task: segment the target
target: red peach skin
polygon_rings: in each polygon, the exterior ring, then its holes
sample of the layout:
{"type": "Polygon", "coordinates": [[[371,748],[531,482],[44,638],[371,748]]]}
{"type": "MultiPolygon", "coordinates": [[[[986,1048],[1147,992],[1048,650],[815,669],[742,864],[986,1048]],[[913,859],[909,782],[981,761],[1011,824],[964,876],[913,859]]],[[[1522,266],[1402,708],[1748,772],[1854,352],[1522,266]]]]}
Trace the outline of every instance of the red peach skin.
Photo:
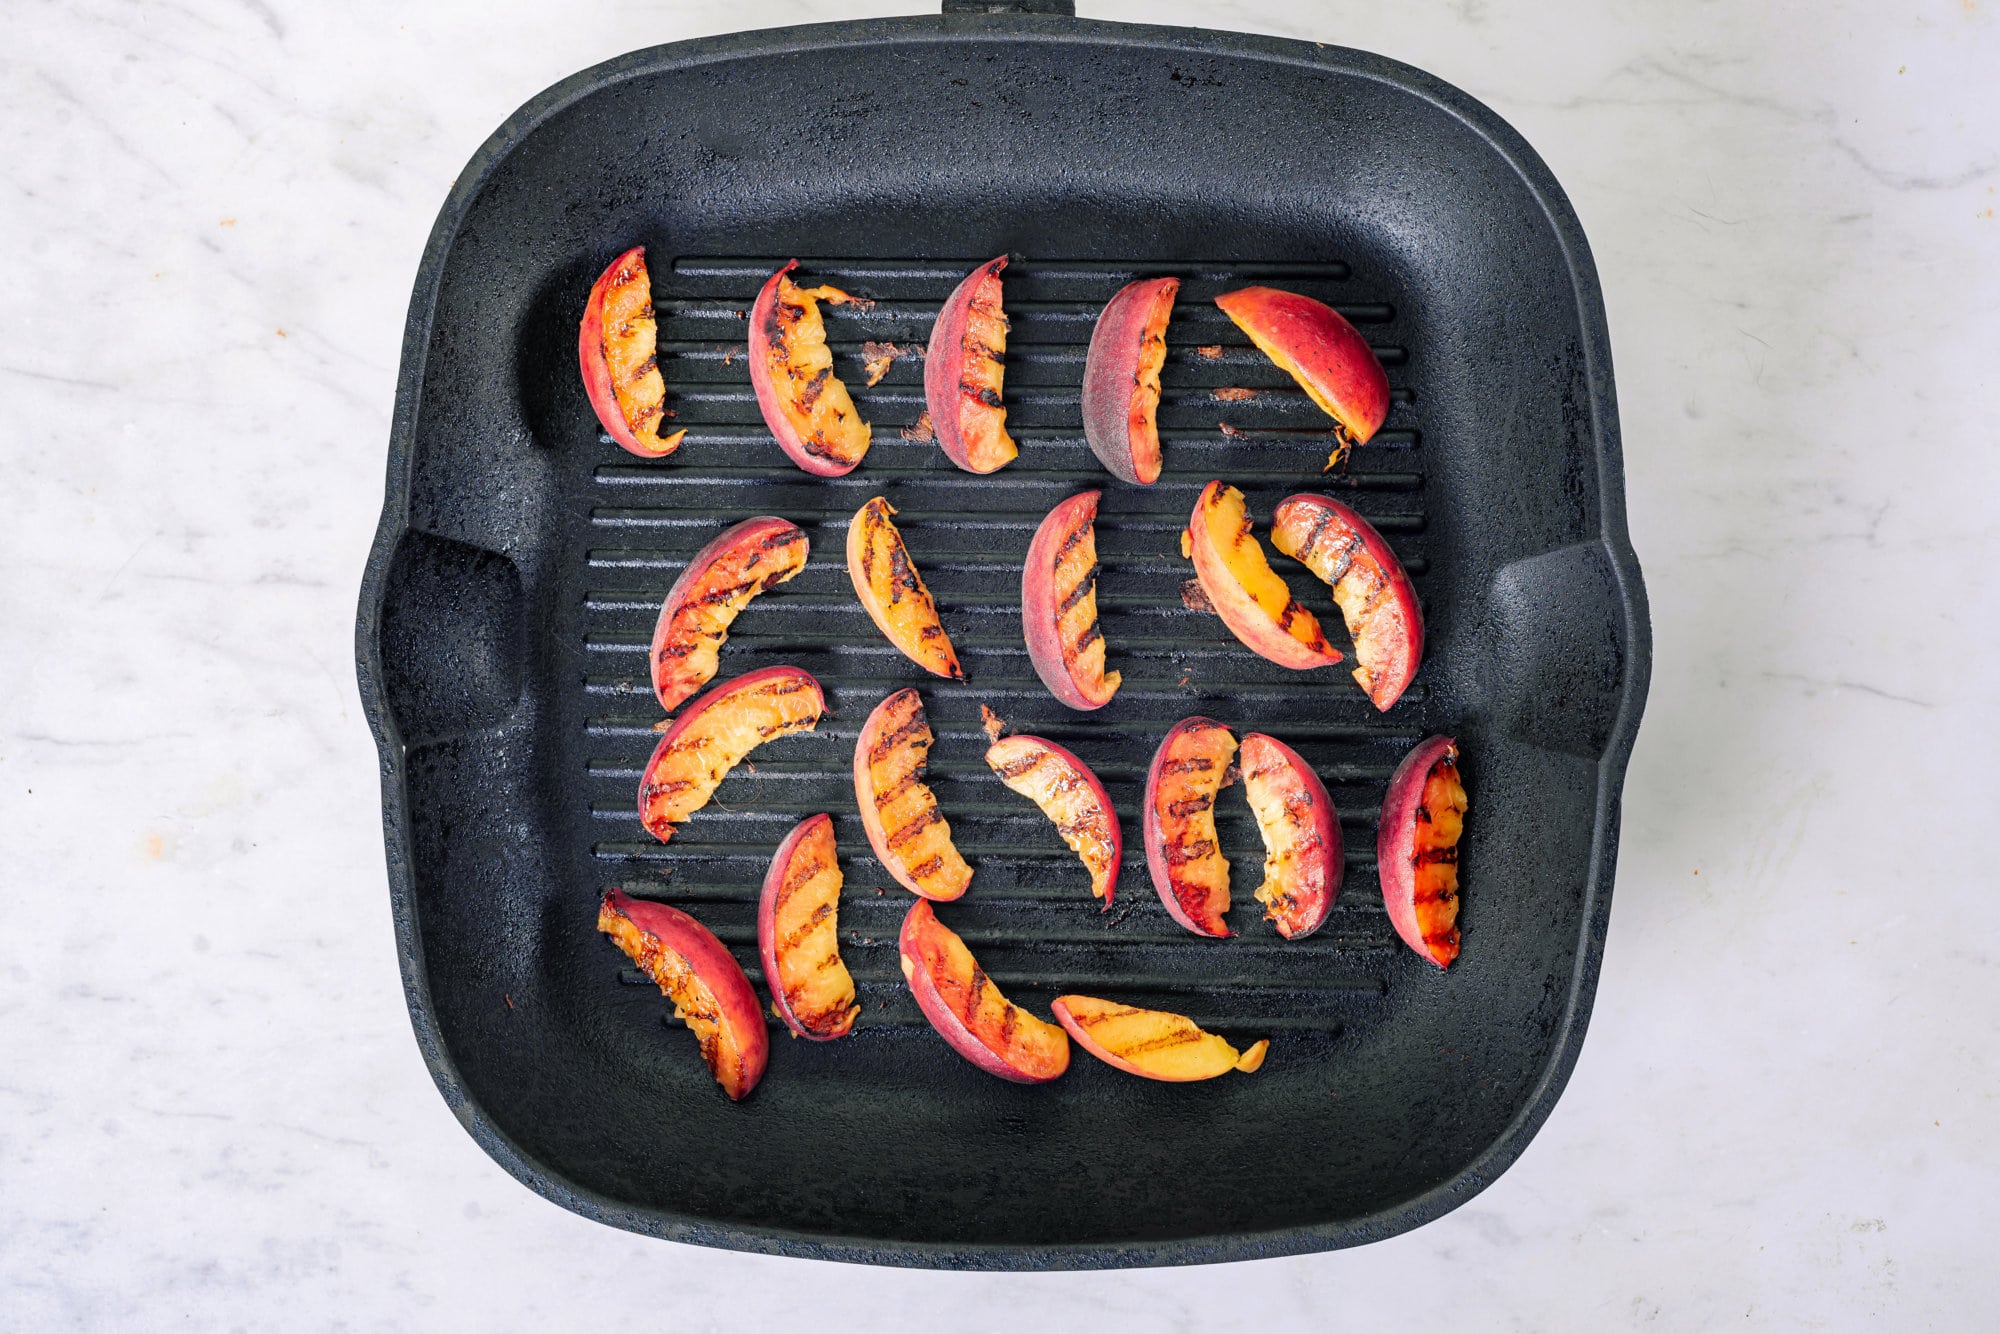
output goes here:
{"type": "Polygon", "coordinates": [[[1117,814],[1101,781],[1079,758],[1062,746],[1036,736],[1018,735],[995,740],[985,754],[987,764],[1009,789],[1028,797],[1053,821],[1066,844],[1077,853],[1091,875],[1091,889],[1106,911],[1111,906],[1122,857],[1122,836],[1117,814]]]}
{"type": "Polygon", "coordinates": [[[1150,875],[1163,904],[1175,921],[1195,934],[1216,937],[1232,935],[1223,918],[1230,906],[1228,861],[1220,853],[1213,808],[1238,745],[1228,729],[1211,719],[1195,716],[1178,723],[1161,742],[1149,769],[1144,798],[1143,833],[1150,875]]]}
{"type": "Polygon", "coordinates": [[[924,781],[929,750],[934,740],[919,693],[912,687],[891,694],[873,709],[857,737],[852,767],[857,803],[866,837],[878,860],[897,882],[919,896],[940,901],[956,900],[966,892],[974,873],[952,843],[949,823],[938,809],[933,793],[924,781]]]}
{"type": "Polygon", "coordinates": [[[1192,1082],[1213,1078],[1233,1070],[1251,1074],[1261,1067],[1270,1041],[1261,1039],[1241,1053],[1224,1038],[1205,1031],[1183,1015],[1139,1008],[1082,995],[1064,995],[1054,1001],[1051,1007],[1059,1023],[1086,1052],[1123,1072],[1164,1082],[1192,1082]]]}
{"type": "Polygon", "coordinates": [[[665,904],[633,899],[615,888],[607,893],[601,904],[598,925],[674,1003],[676,1016],[683,1019],[699,1040],[703,1060],[732,1101],[746,1097],[761,1079],[768,1060],[769,1036],[754,988],[733,956],[706,927],[682,911],[665,904]]]}
{"type": "Polygon", "coordinates": [[[1303,563],[1328,585],[1354,642],[1357,665],[1352,674],[1379,710],[1386,711],[1404,694],[1418,670],[1424,646],[1424,626],[1420,603],[1407,573],[1383,536],[1354,509],[1328,496],[1306,492],[1286,498],[1276,509],[1272,530],[1273,546],[1303,563]]]}
{"type": "Polygon", "coordinates": [[[878,495],[865,502],[850,522],[846,543],[847,567],[858,601],[887,640],[913,662],[936,676],[962,680],[965,675],[932,597],[893,518],[897,510],[878,495]]]}
{"type": "Polygon", "coordinates": [[[832,286],[801,288],[789,279],[798,262],[792,259],[768,279],[750,310],[747,357],[753,390],[767,426],[786,455],[803,470],[818,476],[840,476],[852,471],[867,453],[873,430],[861,419],[844,383],[831,373],[833,363],[817,302],[845,304],[858,300],[832,286]]]}
{"type": "Polygon", "coordinates": [[[706,804],[729,771],[758,745],[793,732],[813,730],[826,708],[820,683],[799,667],[775,666],[748,673],[712,690],[679,715],[662,736],[644,770],[637,803],[642,823],[655,838],[667,843],[677,826],[706,804]]]}
{"type": "Polygon", "coordinates": [[[946,301],[934,325],[925,359],[926,406],[938,444],[957,467],[978,474],[991,473],[1015,459],[1019,450],[1005,428],[1006,412],[1001,395],[1008,324],[1002,308],[1002,272],[1008,261],[1004,255],[975,268],[946,301]]]}
{"type": "Polygon", "coordinates": [[[1293,597],[1285,580],[1272,570],[1253,532],[1242,492],[1219,481],[1211,481],[1199,496],[1183,538],[1183,551],[1193,562],[1199,583],[1217,614],[1245,647],[1279,666],[1302,671],[1337,664],[1344,656],[1327,641],[1316,617],[1293,597]]]}
{"type": "Polygon", "coordinates": [[[986,1072],[1017,1083],[1047,1083],[1065,1072],[1069,1063],[1069,1041],[1064,1031],[1006,1000],[958,936],[938,921],[929,901],[920,900],[910,909],[899,935],[900,967],[927,1020],[955,1051],[986,1072]]]}
{"type": "Polygon", "coordinates": [[[1467,798],[1457,771],[1458,747],[1451,737],[1437,736],[1424,740],[1403,759],[1389,782],[1378,829],[1378,867],[1386,910],[1400,937],[1423,958],[1443,969],[1459,954],[1457,856],[1467,798]]]}
{"type": "Polygon", "coordinates": [[[765,981],[778,1016],[795,1034],[813,1041],[829,1041],[849,1033],[859,1013],[853,980],[838,952],[837,911],[842,882],[830,815],[821,813],[802,820],[779,845],[763,883],[759,901],[757,937],[765,981]]]}
{"type": "Polygon", "coordinates": [[[1266,848],[1265,879],[1254,896],[1267,907],[1266,917],[1286,939],[1301,939],[1319,929],[1333,906],[1344,875],[1344,845],[1336,811],[1320,778],[1295,750],[1271,736],[1254,733],[1244,737],[1237,753],[1246,793],[1266,848]]]}
{"type": "Polygon", "coordinates": [[[579,365],[587,396],[605,432],[625,450],[648,460],[672,454],[684,440],[685,429],[662,438],[657,432],[666,415],[664,380],[657,364],[657,329],[643,247],[633,247],[613,261],[593,284],[579,328],[579,365]]]}
{"type": "Polygon", "coordinates": [[[1160,375],[1166,355],[1165,333],[1181,280],[1170,277],[1135,282],[1120,290],[1106,306],[1095,325],[1086,360],[1081,399],[1085,440],[1108,471],[1125,482],[1147,486],[1157,481],[1163,469],[1156,411],[1161,394],[1160,375]]]}
{"type": "Polygon", "coordinates": [[[1327,467],[1337,466],[1353,446],[1366,443],[1384,423],[1390,402],[1387,375],[1364,336],[1340,314],[1322,303],[1298,294],[1265,287],[1249,287],[1218,296],[1216,302],[1263,353],[1294,378],[1311,399],[1334,419],[1338,444],[1327,467]]]}
{"type": "Polygon", "coordinates": [[[671,713],[715,676],[729,626],[753,597],[795,576],[805,566],[810,542],[795,523],[767,515],[732,525],[698,551],[673,584],[662,605],[649,651],[653,687],[664,711],[671,713]]]}
{"type": "Polygon", "coordinates": [[[1022,598],[1024,637],[1030,660],[1041,680],[1060,701],[1074,710],[1096,710],[1109,702],[1122,682],[1121,673],[1105,670],[1106,649],[1099,622],[1095,590],[1099,568],[1096,556],[1094,525],[1101,493],[1093,489],[1061,502],[1042,521],[1032,541],[1022,571],[1022,598]]]}

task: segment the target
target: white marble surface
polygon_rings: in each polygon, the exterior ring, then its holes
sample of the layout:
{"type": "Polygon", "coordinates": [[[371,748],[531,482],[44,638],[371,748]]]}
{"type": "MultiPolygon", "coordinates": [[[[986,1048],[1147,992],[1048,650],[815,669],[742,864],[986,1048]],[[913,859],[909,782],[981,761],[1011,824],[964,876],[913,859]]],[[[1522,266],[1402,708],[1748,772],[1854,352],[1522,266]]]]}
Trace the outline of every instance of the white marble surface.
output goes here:
{"type": "Polygon", "coordinates": [[[1520,1164],[1467,1208],[1413,1234],[1356,1252],[1195,1271],[991,1277],[881,1271],[685,1249],[599,1228],[534,1197],[482,1156],[437,1098],[408,1033],[389,930],[373,755],[349,665],[354,592],[376,515],[404,307],[424,237],[454,174],[502,117],[548,82],[633,46],[737,27],[926,9],[923,4],[303,4],[280,0],[8,0],[0,10],[0,867],[0,1325],[9,1328],[587,1328],[739,1329],[810,1312],[871,1329],[1100,1329],[1122,1314],[1159,1329],[1974,1329],[1983,1327],[2000,1188],[1993,749],[2000,382],[2000,23],[1993,0],[1818,4],[1475,0],[1419,5],[1082,0],[1086,16],[1200,23],[1364,46],[1428,68],[1490,102],[1535,144],[1571,193],[1601,265],[1616,352],[1634,534],[1651,588],[1658,666],[1629,784],[1615,908],[1592,1031],[1567,1094],[1520,1164]]]}

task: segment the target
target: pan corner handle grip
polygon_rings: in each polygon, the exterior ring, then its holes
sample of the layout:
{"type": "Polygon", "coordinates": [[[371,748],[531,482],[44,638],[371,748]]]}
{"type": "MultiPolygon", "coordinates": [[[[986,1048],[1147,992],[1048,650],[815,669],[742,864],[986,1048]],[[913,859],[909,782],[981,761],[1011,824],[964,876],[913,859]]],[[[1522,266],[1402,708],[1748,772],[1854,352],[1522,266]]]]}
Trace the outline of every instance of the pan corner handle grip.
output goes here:
{"type": "Polygon", "coordinates": [[[406,530],[390,556],[374,624],[380,693],[406,747],[462,734],[501,723],[514,713],[521,694],[527,643],[524,586],[516,563],[502,552],[418,529],[406,530]]]}
{"type": "Polygon", "coordinates": [[[1037,15],[1075,18],[1076,14],[1075,0],[942,0],[943,14],[992,15],[1037,15]]]}
{"type": "Polygon", "coordinates": [[[1519,740],[1596,762],[1607,753],[1631,674],[1647,672],[1643,626],[1634,626],[1632,602],[1622,589],[1616,563],[1605,541],[1597,538],[1510,562],[1496,571],[1486,596],[1482,620],[1487,636],[1487,651],[1481,654],[1500,730],[1519,740]]]}

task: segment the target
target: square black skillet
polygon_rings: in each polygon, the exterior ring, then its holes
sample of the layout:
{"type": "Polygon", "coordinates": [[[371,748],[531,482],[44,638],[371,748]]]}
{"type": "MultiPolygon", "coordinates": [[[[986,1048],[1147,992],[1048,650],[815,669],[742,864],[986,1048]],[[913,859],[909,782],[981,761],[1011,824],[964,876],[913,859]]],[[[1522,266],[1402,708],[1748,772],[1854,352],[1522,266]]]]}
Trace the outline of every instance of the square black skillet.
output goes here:
{"type": "MultiPolygon", "coordinates": [[[[1219,1261],[1349,1246],[1404,1231],[1468,1200],[1511,1163],[1551,1110],[1582,1043],[1609,907],[1622,779],[1650,671],[1645,600],[1625,529],[1616,411],[1602,300],[1580,227],[1548,169],[1492,111],[1424,73],[1360,52],[1260,37],[983,12],[759,32],[637,51],[552,87],[504,124],[461,174],[430,238],[409,315],[382,521],[360,599],[360,687],[381,747],[391,904],[420,1048],[455,1114],[507,1171],[562,1205],[616,1226],[702,1244],[868,1262],[952,1267],[1069,1268],[1219,1261]],[[1263,1072],[1192,1085],[1153,1085],[1082,1057],[1052,1086],[1016,1087],[978,1072],[925,1028],[898,975],[893,938],[909,899],[866,853],[846,772],[854,735],[875,701],[918,684],[936,727],[935,791],[978,875],[967,899],[942,911],[1011,996],[1041,1012],[1064,989],[1184,1011],[1235,1039],[1275,1038],[1263,1072]],[[1409,696],[1379,715],[1340,669],[1300,675],[1265,664],[1179,600],[1178,529],[1210,476],[1242,486],[1261,522],[1288,492],[1324,488],[1368,514],[1407,559],[1432,638],[1409,696]],[[740,1106],[721,1096],[662,1000],[593,929],[597,897],[611,884],[691,910],[753,967],[754,893],[774,843],[797,818],[832,812],[846,868],[841,940],[866,1012],[852,1037],[826,1045],[775,1039],[764,1084],[740,1106]],[[632,798],[660,714],[646,683],[645,644],[660,598],[686,557],[726,524],[758,513],[792,518],[814,543],[807,571],[754,603],[731,631],[721,676],[787,661],[818,675],[838,716],[759,751],[669,846],[645,837],[632,798]],[[1261,847],[1240,797],[1220,803],[1239,896],[1234,940],[1198,940],[1171,923],[1147,883],[1136,816],[1146,760],[1172,722],[1198,712],[1291,741],[1324,777],[1343,817],[1350,862],[1344,896],[1317,936],[1286,943],[1256,918],[1261,847]],[[827,311],[838,367],[876,431],[869,458],[847,479],[815,480],[789,465],[761,424],[741,358],[745,310],[766,273],[791,257],[877,305],[827,311]],[[1000,474],[973,478],[900,432],[922,409],[921,362],[907,357],[865,389],[861,343],[922,344],[939,301],[974,263],[1009,252],[1007,404],[1022,456],[1000,474]],[[1442,974],[1395,942],[1372,866],[1376,814],[1389,770],[1420,735],[1458,736],[1473,802],[1463,852],[1465,953],[1442,974]],[[1210,298],[1247,281],[1292,288],[1337,304],[1379,348],[1396,397],[1382,436],[1325,479],[1326,419],[1222,317],[1210,298]],[[1099,486],[1102,630],[1127,684],[1101,713],[1071,714],[1036,683],[1020,639],[1018,568],[1036,521],[1060,498],[1099,486]],[[1151,489],[1114,482],[1083,445],[1076,393],[1093,316],[1134,275],[1180,274],[1161,417],[1168,473],[1151,489]],[[575,370],[575,325],[594,274],[631,244],[649,248],[669,399],[689,442],[668,461],[636,461],[602,439],[575,370]],[[1092,763],[1125,816],[1127,862],[1114,911],[1100,915],[1049,824],[984,771],[979,703],[1092,763]],[[879,640],[849,592],[841,556],[846,518],[871,494],[889,497],[967,665],[964,685],[928,679],[879,640]]],[[[1324,589],[1291,565],[1289,579],[1340,633],[1324,589]]]]}

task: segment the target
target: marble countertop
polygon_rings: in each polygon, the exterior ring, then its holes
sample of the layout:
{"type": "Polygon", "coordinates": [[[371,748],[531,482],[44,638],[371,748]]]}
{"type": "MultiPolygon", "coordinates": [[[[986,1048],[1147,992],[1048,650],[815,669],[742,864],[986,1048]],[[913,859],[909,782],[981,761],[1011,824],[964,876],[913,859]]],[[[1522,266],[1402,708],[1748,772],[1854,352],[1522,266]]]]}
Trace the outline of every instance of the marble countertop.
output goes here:
{"type": "Polygon", "coordinates": [[[1372,49],[1433,71],[1496,107],[1551,163],[1589,233],[1609,304],[1636,543],[1652,596],[1657,666],[1627,789],[1615,907],[1591,1031],[1567,1094],[1520,1162],[1470,1205],[1418,1231],[1356,1251],[1205,1270],[1018,1276],[887,1271],[674,1247],[584,1222],[517,1186],[460,1130],[419,1061],[404,1010],[384,888],[376,762],[350,666],[355,590],[376,519],[405,302],[427,232],[452,179],[493,126],[544,85],[627,48],[722,30],[928,9],[915,3],[307,5],[278,0],[13,5],[0,70],[0,516],[0,1324],[12,1328],[572,1328],[628,1324],[641,1308],[677,1332],[820,1318],[871,1329],[1178,1329],[1972,1329],[1986,1289],[2000,1180],[2000,991],[1990,850],[2000,605],[1995,598],[2000,314],[2000,17],[1990,0],[1737,6],[1476,0],[1422,6],[1083,0],[1083,14],[1265,32],[1372,49]]]}

